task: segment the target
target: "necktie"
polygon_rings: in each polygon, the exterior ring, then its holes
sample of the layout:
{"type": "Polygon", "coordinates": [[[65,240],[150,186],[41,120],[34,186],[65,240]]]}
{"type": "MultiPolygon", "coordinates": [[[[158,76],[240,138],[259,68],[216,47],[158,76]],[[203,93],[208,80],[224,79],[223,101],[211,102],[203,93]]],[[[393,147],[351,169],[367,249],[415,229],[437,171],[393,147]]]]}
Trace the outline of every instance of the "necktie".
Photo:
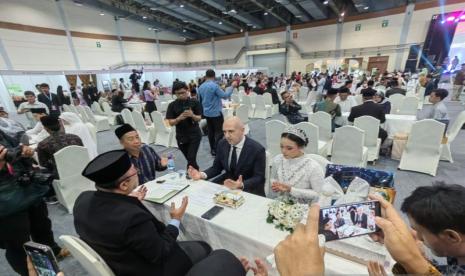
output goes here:
{"type": "Polygon", "coordinates": [[[233,145],[232,151],[230,163],[230,173],[233,174],[235,173],[237,161],[237,154],[236,149],[238,149],[234,146],[233,145]]]}

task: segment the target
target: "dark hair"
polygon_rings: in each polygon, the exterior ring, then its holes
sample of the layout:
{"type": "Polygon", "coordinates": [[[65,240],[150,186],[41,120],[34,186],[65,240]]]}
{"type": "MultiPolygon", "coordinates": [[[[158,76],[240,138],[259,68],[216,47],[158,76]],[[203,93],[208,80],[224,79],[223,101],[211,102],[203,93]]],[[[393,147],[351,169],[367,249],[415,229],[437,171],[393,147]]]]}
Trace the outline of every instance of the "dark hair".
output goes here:
{"type": "Polygon", "coordinates": [[[424,227],[433,234],[437,234],[446,229],[451,229],[459,232],[465,234],[465,187],[455,184],[448,185],[443,182],[437,182],[430,186],[419,187],[413,191],[411,195],[405,199],[401,207],[402,212],[406,213],[415,220],[415,222],[424,227]]]}
{"type": "Polygon", "coordinates": [[[122,78],[120,78],[119,81],[124,81],[124,79],[122,78]]]}
{"type": "Polygon", "coordinates": [[[175,81],[172,86],[172,94],[175,94],[175,92],[181,89],[188,89],[188,88],[185,82],[179,81],[175,81]]]}
{"type": "Polygon", "coordinates": [[[31,91],[25,91],[24,94],[24,96],[34,96],[35,98],[35,93],[31,91]]]}
{"type": "Polygon", "coordinates": [[[49,88],[49,85],[46,83],[42,83],[41,85],[40,83],[40,88],[49,88]]]}
{"type": "Polygon", "coordinates": [[[374,81],[373,80],[369,80],[367,83],[368,86],[373,86],[374,85],[374,81]]]}
{"type": "Polygon", "coordinates": [[[327,91],[326,95],[329,96],[337,95],[339,91],[339,89],[335,88],[331,88],[327,91]]]}
{"type": "Polygon", "coordinates": [[[285,91],[281,92],[280,96],[281,94],[281,98],[283,98],[284,94],[289,93],[291,92],[288,91],[285,91]]]}
{"type": "Polygon", "coordinates": [[[342,87],[339,89],[339,93],[349,93],[350,95],[350,89],[346,87],[342,87]]]}
{"type": "Polygon", "coordinates": [[[437,97],[440,97],[441,101],[447,97],[449,93],[448,92],[446,89],[435,89],[430,93],[433,93],[434,92],[437,97]]]}
{"type": "Polygon", "coordinates": [[[206,72],[206,77],[209,78],[215,78],[215,71],[211,69],[208,69],[206,72]]]}
{"type": "MultiPolygon", "coordinates": [[[[307,146],[309,141],[308,142],[308,138],[305,139],[305,141],[297,135],[285,132],[281,134],[281,138],[286,138],[296,143],[298,147],[302,148],[307,146]]],[[[300,130],[300,131],[304,132],[301,130],[300,130]]]]}
{"type": "Polygon", "coordinates": [[[347,84],[351,84],[354,82],[352,80],[348,80],[345,82],[345,86],[349,85],[347,84]]]}
{"type": "Polygon", "coordinates": [[[150,81],[145,81],[143,84],[143,91],[150,89],[149,88],[150,83],[151,85],[150,81]]]}

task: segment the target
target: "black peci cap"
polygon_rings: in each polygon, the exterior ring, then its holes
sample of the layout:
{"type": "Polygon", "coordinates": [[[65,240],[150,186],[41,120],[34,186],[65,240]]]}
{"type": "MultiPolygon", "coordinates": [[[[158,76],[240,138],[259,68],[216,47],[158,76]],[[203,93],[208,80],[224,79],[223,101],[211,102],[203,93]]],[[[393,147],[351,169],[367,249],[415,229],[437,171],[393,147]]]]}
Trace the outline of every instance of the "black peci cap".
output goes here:
{"type": "Polygon", "coordinates": [[[114,183],[125,174],[131,168],[132,164],[129,156],[125,150],[114,150],[99,155],[92,160],[85,168],[82,173],[83,176],[95,182],[97,186],[104,188],[115,188],[118,183],[114,183]]]}

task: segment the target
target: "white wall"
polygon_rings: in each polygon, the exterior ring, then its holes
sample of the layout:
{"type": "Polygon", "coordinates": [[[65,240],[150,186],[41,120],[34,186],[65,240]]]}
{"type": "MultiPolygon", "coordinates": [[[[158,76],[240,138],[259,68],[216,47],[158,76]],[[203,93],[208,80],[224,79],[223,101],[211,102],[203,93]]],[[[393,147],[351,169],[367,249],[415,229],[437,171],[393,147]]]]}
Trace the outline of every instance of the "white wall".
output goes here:
{"type": "Polygon", "coordinates": [[[157,47],[156,43],[149,43],[131,42],[123,41],[124,53],[125,53],[126,61],[130,62],[131,61],[141,61],[158,63],[159,62],[158,58],[157,47]]]}
{"type": "Polygon", "coordinates": [[[82,70],[103,69],[107,68],[108,66],[117,64],[122,62],[121,54],[119,48],[118,41],[114,40],[101,40],[82,38],[73,38],[73,41],[80,64],[82,70]],[[96,43],[97,41],[101,43],[101,48],[97,48],[96,43]]]}
{"type": "Polygon", "coordinates": [[[43,27],[52,28],[56,28],[63,29],[62,25],[55,2],[56,1],[50,0],[0,0],[0,21],[43,27]]]}
{"type": "MultiPolygon", "coordinates": [[[[212,53],[211,42],[207,42],[205,43],[190,45],[189,45],[185,47],[187,56],[187,62],[192,62],[201,61],[212,60],[212,53]]],[[[217,59],[220,57],[217,53],[217,59]]]]}
{"type": "Polygon", "coordinates": [[[217,59],[227,59],[234,58],[240,50],[241,48],[245,46],[245,39],[246,38],[242,37],[240,38],[231,40],[227,40],[215,41],[215,47],[216,55],[217,59]]]}
{"type": "Polygon", "coordinates": [[[161,62],[186,62],[187,58],[187,54],[186,51],[185,46],[181,45],[172,45],[162,44],[160,45],[161,57],[161,62]]]}

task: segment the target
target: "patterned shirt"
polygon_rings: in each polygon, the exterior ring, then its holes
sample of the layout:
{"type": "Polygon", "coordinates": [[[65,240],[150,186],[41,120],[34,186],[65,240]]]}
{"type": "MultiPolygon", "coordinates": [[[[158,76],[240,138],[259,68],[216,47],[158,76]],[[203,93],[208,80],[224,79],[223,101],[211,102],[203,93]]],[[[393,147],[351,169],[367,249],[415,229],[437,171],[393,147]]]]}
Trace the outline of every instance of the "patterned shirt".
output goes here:
{"type": "Polygon", "coordinates": [[[465,265],[458,265],[458,260],[455,258],[448,257],[447,260],[447,265],[436,265],[437,269],[444,275],[458,276],[460,275],[461,276],[465,275],[465,265]]]}
{"type": "Polygon", "coordinates": [[[64,148],[71,145],[83,146],[81,139],[77,135],[71,134],[67,134],[62,131],[59,131],[50,133],[50,136],[46,138],[38,144],[37,148],[37,152],[40,165],[48,169],[49,171],[54,173],[56,179],[59,178],[53,154],[64,148]]]}
{"type": "Polygon", "coordinates": [[[147,182],[154,180],[156,177],[156,171],[162,171],[167,168],[161,165],[161,160],[160,156],[156,153],[154,149],[149,146],[145,144],[141,146],[139,155],[138,157],[130,156],[132,164],[136,167],[138,174],[139,180],[139,184],[141,185],[147,182]]]}

